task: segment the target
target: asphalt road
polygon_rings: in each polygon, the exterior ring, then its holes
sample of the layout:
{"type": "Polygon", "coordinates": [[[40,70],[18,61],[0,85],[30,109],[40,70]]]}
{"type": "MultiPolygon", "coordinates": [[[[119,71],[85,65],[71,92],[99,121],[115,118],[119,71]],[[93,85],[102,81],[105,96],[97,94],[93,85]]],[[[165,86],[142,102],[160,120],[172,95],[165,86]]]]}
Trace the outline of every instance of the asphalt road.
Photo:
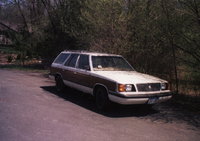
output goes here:
{"type": "Polygon", "coordinates": [[[77,91],[70,89],[66,89],[64,93],[57,93],[54,86],[54,82],[39,73],[34,73],[18,71],[2,70],[0,68],[0,141],[200,141],[200,116],[190,112],[186,112],[181,108],[170,104],[170,102],[157,105],[150,109],[145,109],[139,106],[126,106],[112,105],[108,112],[98,112],[95,107],[94,101],[92,97],[77,91]]]}

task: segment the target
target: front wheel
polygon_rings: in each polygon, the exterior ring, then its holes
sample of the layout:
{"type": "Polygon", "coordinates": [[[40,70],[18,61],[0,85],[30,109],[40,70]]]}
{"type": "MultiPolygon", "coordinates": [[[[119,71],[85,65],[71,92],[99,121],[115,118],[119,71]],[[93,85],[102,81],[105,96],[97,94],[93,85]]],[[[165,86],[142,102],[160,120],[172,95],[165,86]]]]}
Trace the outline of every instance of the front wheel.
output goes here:
{"type": "Polygon", "coordinates": [[[58,92],[59,92],[63,91],[65,86],[63,81],[61,77],[62,76],[56,76],[55,78],[56,84],[56,88],[58,92]]]}
{"type": "Polygon", "coordinates": [[[106,108],[109,104],[109,100],[107,90],[106,92],[105,88],[98,88],[95,93],[95,95],[96,105],[99,110],[105,110],[106,108]]]}

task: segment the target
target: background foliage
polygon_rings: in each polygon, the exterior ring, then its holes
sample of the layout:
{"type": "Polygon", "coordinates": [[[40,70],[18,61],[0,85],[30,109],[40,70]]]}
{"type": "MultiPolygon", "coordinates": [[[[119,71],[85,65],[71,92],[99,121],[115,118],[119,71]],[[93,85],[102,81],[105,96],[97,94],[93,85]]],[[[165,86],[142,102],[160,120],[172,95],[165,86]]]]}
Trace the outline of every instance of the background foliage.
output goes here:
{"type": "Polygon", "coordinates": [[[143,72],[153,74],[166,79],[171,83],[174,90],[177,91],[181,88],[181,92],[185,92],[185,88],[192,93],[199,94],[200,76],[200,0],[100,0],[96,1],[92,0],[0,0],[0,34],[12,41],[14,48],[19,51],[20,57],[23,62],[27,57],[32,58],[34,57],[42,59],[44,64],[48,65],[57,54],[64,49],[75,50],[75,49],[120,54],[124,56],[133,65],[135,69],[143,72]]]}

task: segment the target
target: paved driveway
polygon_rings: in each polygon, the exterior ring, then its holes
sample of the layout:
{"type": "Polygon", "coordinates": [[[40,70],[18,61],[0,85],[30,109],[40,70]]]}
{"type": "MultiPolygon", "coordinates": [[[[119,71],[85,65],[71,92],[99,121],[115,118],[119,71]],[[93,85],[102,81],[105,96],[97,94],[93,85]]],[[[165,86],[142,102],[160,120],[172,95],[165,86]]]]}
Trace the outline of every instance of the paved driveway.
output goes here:
{"type": "Polygon", "coordinates": [[[34,73],[17,71],[3,70],[0,69],[0,140],[3,141],[146,141],[200,141],[200,121],[199,116],[192,113],[184,112],[181,108],[170,104],[170,102],[157,105],[150,109],[145,109],[139,106],[126,106],[112,105],[110,111],[106,112],[98,112],[95,107],[94,101],[92,97],[77,91],[70,89],[66,89],[64,93],[57,93],[54,86],[54,82],[45,77],[39,73],[34,73]]]}

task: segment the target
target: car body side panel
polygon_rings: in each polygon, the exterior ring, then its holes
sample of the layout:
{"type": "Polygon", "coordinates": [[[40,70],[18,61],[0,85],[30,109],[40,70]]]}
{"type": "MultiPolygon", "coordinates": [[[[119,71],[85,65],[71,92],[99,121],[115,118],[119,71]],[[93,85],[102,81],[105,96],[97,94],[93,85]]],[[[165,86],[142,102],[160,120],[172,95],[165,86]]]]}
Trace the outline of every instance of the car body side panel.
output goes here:
{"type": "Polygon", "coordinates": [[[90,80],[92,79],[90,74],[89,71],[83,71],[85,70],[81,71],[77,71],[76,74],[76,78],[75,83],[82,85],[86,87],[92,88],[91,85],[92,81],[90,80]]]}
{"type": "Polygon", "coordinates": [[[91,78],[92,82],[92,84],[93,88],[96,84],[102,84],[103,86],[107,86],[105,87],[109,90],[107,91],[116,91],[116,82],[104,79],[96,76],[92,76],[92,80],[91,78]]]}

